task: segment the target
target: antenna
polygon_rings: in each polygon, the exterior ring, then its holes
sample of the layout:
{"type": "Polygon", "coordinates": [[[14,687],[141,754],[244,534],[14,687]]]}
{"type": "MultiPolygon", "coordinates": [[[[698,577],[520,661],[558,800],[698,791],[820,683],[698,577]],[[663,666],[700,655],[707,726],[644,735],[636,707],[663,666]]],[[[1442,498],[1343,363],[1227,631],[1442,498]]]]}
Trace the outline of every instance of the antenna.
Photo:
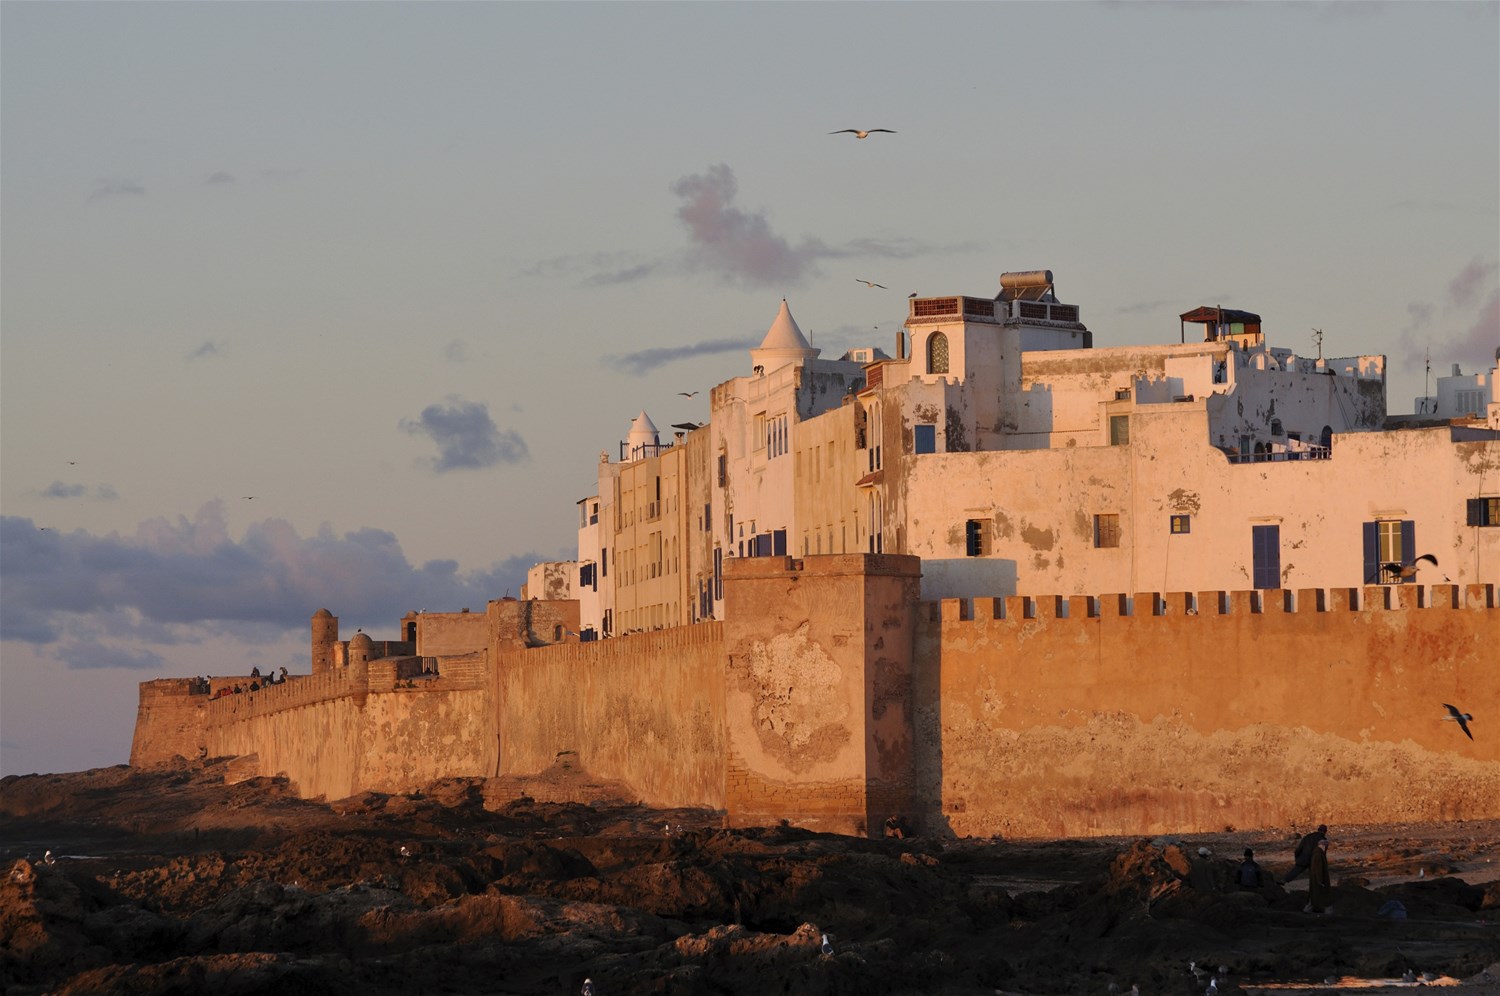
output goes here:
{"type": "Polygon", "coordinates": [[[1322,346],[1324,333],[1321,329],[1312,328],[1313,335],[1318,351],[1318,359],[1322,361],[1323,357],[1322,346]]]}
{"type": "Polygon", "coordinates": [[[1430,383],[1431,379],[1430,374],[1431,370],[1430,359],[1430,346],[1426,349],[1425,358],[1423,413],[1426,413],[1427,402],[1430,397],[1430,383]]]}

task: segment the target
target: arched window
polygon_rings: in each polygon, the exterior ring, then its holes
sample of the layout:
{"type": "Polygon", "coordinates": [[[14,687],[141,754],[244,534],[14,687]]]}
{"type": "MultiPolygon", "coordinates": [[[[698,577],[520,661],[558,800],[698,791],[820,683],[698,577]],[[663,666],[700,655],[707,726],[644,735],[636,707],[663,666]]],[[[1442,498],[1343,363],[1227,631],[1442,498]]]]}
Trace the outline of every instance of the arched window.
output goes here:
{"type": "Polygon", "coordinates": [[[949,352],[947,336],[941,332],[935,332],[927,339],[927,372],[931,374],[949,373],[949,352]]]}

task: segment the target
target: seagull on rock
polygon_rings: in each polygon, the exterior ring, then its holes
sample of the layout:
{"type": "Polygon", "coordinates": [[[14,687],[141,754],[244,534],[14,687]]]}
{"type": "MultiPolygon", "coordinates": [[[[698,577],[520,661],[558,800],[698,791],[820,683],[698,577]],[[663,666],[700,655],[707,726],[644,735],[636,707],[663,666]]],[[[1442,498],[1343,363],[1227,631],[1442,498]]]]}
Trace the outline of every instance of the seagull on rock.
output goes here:
{"type": "Polygon", "coordinates": [[[856,138],[862,140],[875,133],[889,133],[894,134],[895,132],[889,129],[879,128],[864,130],[850,128],[828,133],[831,135],[846,133],[854,134],[856,138]]]}
{"type": "Polygon", "coordinates": [[[835,952],[827,933],[821,934],[821,950],[824,955],[831,955],[835,952]]]}
{"type": "Polygon", "coordinates": [[[1462,712],[1452,704],[1443,704],[1448,713],[1444,720],[1455,721],[1469,739],[1474,740],[1472,733],[1468,727],[1468,722],[1472,721],[1474,717],[1470,713],[1462,712]]]}

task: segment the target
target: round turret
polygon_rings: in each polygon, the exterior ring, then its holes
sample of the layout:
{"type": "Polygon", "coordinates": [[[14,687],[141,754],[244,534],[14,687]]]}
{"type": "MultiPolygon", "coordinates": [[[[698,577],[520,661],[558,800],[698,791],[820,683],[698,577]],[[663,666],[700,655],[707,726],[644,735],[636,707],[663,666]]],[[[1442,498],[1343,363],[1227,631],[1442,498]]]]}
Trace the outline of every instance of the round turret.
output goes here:
{"type": "Polygon", "coordinates": [[[777,316],[759,347],[751,351],[752,362],[759,373],[768,373],[775,369],[790,364],[807,362],[818,357],[821,351],[812,347],[792,317],[786,299],[783,298],[777,316]]]}
{"type": "Polygon", "coordinates": [[[373,656],[373,640],[361,631],[352,636],[348,645],[348,664],[352,666],[362,663],[368,663],[373,656]]]}
{"type": "Polygon", "coordinates": [[[630,460],[636,460],[649,456],[656,455],[659,444],[659,434],[657,428],[643,409],[632,423],[627,436],[627,447],[630,460]]]}
{"type": "Polygon", "coordinates": [[[325,608],[321,608],[313,615],[311,621],[311,670],[314,675],[331,671],[334,665],[334,645],[338,643],[338,618],[325,608]]]}

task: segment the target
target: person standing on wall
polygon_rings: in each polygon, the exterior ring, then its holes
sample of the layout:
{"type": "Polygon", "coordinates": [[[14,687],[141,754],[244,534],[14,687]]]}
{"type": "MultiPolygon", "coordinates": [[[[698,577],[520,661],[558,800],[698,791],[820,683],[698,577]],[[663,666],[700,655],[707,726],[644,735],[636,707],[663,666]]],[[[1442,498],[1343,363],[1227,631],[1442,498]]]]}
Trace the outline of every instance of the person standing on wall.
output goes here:
{"type": "Polygon", "coordinates": [[[1319,825],[1317,830],[1302,837],[1297,846],[1294,853],[1294,866],[1283,879],[1283,883],[1288,883],[1295,879],[1308,870],[1319,842],[1326,839],[1328,829],[1326,825],[1319,825]]]}

